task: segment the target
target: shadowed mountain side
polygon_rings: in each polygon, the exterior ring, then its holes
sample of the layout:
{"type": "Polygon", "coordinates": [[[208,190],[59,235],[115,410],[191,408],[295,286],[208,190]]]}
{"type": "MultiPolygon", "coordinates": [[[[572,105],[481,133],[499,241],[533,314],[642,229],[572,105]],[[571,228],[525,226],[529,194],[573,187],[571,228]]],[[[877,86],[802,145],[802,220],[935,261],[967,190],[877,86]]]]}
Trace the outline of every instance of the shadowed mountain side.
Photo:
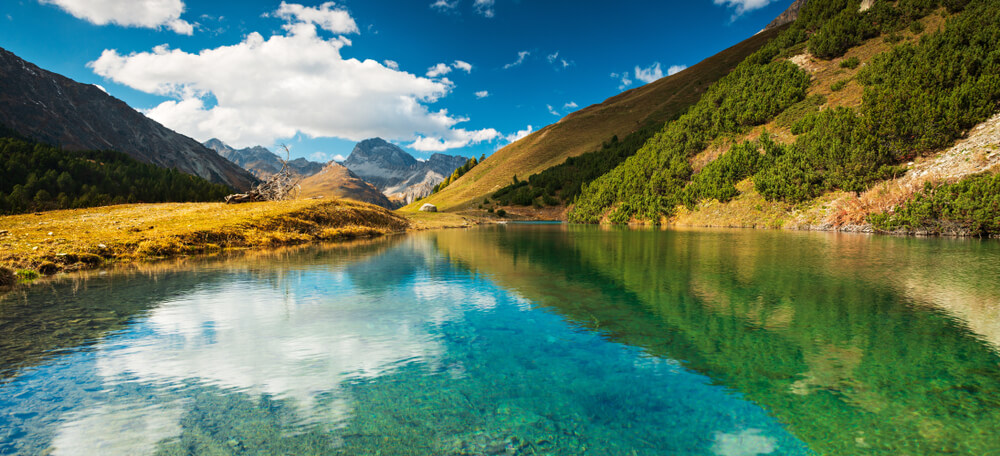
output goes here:
{"type": "MultiPolygon", "coordinates": [[[[440,209],[452,211],[466,209],[469,204],[481,201],[486,196],[511,183],[513,177],[525,178],[562,162],[567,158],[600,149],[602,143],[615,135],[622,137],[650,123],[662,123],[677,116],[699,100],[708,87],[728,73],[739,63],[779,33],[785,27],[778,27],[755,35],[679,73],[622,93],[599,104],[590,106],[568,115],[559,121],[499,150],[444,190],[418,202],[436,204],[440,209]]],[[[408,209],[418,209],[414,203],[408,209]]]]}
{"type": "Polygon", "coordinates": [[[397,207],[382,193],[369,183],[363,180],[342,165],[332,161],[319,172],[307,178],[300,182],[299,198],[325,197],[329,198],[333,197],[349,199],[377,205],[389,209],[393,209],[397,207]]]}
{"type": "Polygon", "coordinates": [[[225,184],[240,190],[247,190],[257,180],[246,171],[190,138],[175,132],[138,112],[94,85],[78,83],[65,77],[42,69],[0,48],[0,124],[33,139],[69,150],[113,150],[124,153],[140,161],[174,169],[201,177],[212,182],[225,184]]]}

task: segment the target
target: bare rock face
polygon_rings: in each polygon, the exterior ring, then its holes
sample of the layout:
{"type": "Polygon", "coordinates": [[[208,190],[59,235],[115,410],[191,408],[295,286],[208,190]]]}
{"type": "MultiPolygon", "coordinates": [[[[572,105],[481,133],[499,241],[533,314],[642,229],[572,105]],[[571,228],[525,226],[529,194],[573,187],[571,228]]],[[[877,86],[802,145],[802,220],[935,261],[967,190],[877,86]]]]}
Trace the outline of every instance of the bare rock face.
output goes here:
{"type": "Polygon", "coordinates": [[[79,83],[60,75],[42,69],[20,58],[7,50],[0,48],[0,124],[22,135],[69,150],[115,150],[126,154],[140,161],[174,169],[201,177],[213,182],[226,184],[238,190],[247,190],[257,180],[249,173],[205,147],[193,139],[175,132],[148,118],[94,85],[79,83]]]}
{"type": "Polygon", "coordinates": [[[799,11],[805,6],[807,0],[795,0],[786,10],[766,26],[764,30],[770,29],[784,25],[794,21],[798,18],[799,11]]]}
{"type": "Polygon", "coordinates": [[[432,204],[428,203],[427,203],[422,206],[419,210],[423,212],[438,212],[438,210],[436,206],[432,204]]]}
{"type": "Polygon", "coordinates": [[[429,195],[436,185],[452,174],[454,170],[465,164],[469,158],[442,154],[434,154],[426,161],[419,161],[397,146],[379,138],[374,138],[359,142],[343,164],[355,174],[374,185],[379,191],[408,203],[429,195]]]}

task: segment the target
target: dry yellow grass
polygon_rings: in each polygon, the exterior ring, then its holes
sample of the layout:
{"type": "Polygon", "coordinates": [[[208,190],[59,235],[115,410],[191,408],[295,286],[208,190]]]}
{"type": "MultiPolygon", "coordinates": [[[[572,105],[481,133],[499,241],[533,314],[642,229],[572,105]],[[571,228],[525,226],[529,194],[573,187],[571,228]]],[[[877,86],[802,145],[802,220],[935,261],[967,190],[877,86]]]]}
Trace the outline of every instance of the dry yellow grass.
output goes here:
{"type": "Polygon", "coordinates": [[[411,224],[402,216],[373,205],[345,200],[296,200],[292,201],[229,205],[218,203],[177,203],[124,205],[0,217],[0,264],[19,269],[30,269],[49,274],[59,271],[93,268],[111,262],[128,262],[237,248],[262,248],[326,240],[340,240],[405,231],[411,224]]]}

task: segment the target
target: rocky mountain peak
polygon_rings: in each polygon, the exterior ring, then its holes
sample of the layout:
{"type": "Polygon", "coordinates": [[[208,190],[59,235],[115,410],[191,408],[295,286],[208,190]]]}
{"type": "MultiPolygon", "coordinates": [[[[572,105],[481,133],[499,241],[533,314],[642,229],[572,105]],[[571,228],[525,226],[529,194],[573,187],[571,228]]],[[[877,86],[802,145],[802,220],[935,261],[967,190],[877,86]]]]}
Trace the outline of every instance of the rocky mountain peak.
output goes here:
{"type": "Polygon", "coordinates": [[[350,169],[352,164],[356,166],[366,164],[378,164],[383,167],[400,169],[413,166],[418,162],[415,158],[397,146],[386,141],[380,138],[373,138],[359,142],[355,147],[352,152],[344,163],[350,169]]]}
{"type": "Polygon", "coordinates": [[[798,18],[799,12],[806,4],[807,0],[795,0],[786,10],[766,26],[764,30],[770,29],[784,25],[794,21],[798,18]]]}

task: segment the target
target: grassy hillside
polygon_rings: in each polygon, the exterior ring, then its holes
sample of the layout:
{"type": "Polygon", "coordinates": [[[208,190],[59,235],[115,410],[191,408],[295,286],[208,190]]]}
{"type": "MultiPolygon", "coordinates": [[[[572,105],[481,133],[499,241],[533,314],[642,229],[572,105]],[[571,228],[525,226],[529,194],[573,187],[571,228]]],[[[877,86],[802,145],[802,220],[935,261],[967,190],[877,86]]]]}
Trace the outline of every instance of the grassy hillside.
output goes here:
{"type": "Polygon", "coordinates": [[[582,109],[498,151],[440,192],[403,209],[415,210],[425,203],[435,204],[442,210],[454,211],[472,208],[482,202],[483,198],[511,183],[515,175],[525,178],[563,162],[568,158],[597,150],[615,135],[621,138],[650,123],[662,123],[679,115],[696,102],[709,86],[732,70],[737,64],[756,51],[784,28],[777,28],[758,34],[677,74],[615,96],[602,103],[582,109]]]}
{"type": "Polygon", "coordinates": [[[706,200],[725,203],[750,191],[743,182],[752,182],[752,190],[769,202],[803,206],[830,192],[861,192],[882,181],[902,175],[905,162],[940,151],[996,111],[1000,93],[996,75],[1000,72],[1000,11],[992,1],[901,0],[895,3],[877,2],[870,10],[859,12],[860,1],[818,0],[809,3],[796,23],[713,86],[693,109],[652,138],[638,153],[585,188],[569,218],[574,221],[623,223],[640,221],[658,223],[676,214],[679,205],[693,209],[706,200]],[[873,57],[858,70],[859,59],[842,59],[842,70],[854,75],[830,85],[827,90],[817,91],[808,67],[809,53],[788,60],[789,56],[808,51],[822,62],[841,57],[853,48],[875,40],[881,39],[889,50],[873,57]],[[766,135],[753,142],[735,142],[730,149],[696,171],[691,161],[721,138],[739,138],[757,125],[791,124],[790,137],[774,142],[766,135]],[[859,103],[826,104],[817,109],[800,109],[810,93],[833,99],[844,89],[857,93],[864,89],[859,103]],[[958,14],[940,30],[926,30],[928,14],[958,14]],[[919,40],[905,39],[920,34],[919,40]]]}

